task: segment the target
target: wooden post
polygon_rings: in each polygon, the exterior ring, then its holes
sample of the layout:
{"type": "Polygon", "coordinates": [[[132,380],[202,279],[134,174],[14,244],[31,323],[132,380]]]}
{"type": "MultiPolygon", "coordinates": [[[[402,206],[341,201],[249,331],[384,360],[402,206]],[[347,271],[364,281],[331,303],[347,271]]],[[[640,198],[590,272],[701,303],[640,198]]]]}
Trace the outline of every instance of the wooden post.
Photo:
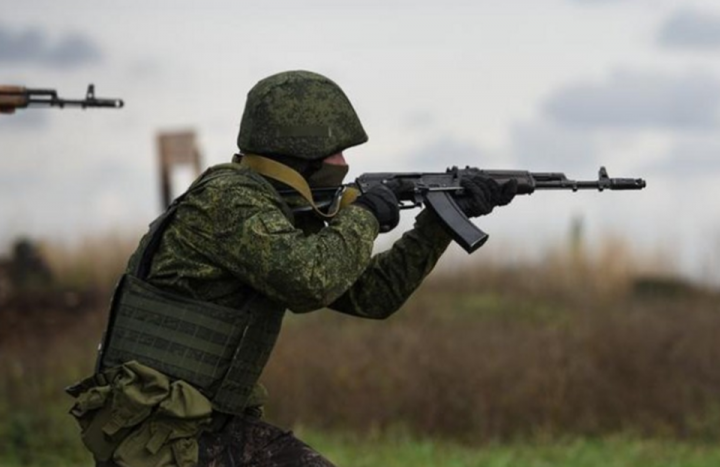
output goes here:
{"type": "Polygon", "coordinates": [[[201,156],[196,143],[196,136],[194,131],[177,131],[175,132],[160,132],[157,137],[159,168],[160,166],[160,183],[162,210],[166,209],[173,199],[172,174],[173,167],[179,165],[188,164],[192,166],[197,177],[200,173],[201,167],[201,156]]]}

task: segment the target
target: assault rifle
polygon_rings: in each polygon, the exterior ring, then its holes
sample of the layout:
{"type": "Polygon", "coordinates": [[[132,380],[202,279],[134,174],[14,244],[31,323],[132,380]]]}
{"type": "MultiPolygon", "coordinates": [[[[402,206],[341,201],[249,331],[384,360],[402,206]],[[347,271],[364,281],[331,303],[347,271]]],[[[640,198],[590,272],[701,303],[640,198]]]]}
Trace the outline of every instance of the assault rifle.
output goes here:
{"type": "Polygon", "coordinates": [[[59,97],[56,90],[52,89],[41,89],[27,88],[19,86],[10,86],[0,85],[0,113],[12,113],[17,109],[37,106],[50,107],[58,107],[63,108],[67,106],[80,107],[84,109],[90,107],[96,107],[119,108],[123,107],[124,103],[121,99],[115,99],[99,98],[95,97],[94,84],[89,84],[84,99],[65,99],[59,97]]]}
{"type": "MultiPolygon", "coordinates": [[[[453,166],[444,173],[367,173],[359,176],[351,186],[363,193],[376,185],[398,181],[412,188],[399,195],[400,209],[409,209],[425,205],[437,214],[442,223],[458,244],[469,253],[473,252],[487,241],[489,236],[470,221],[456,204],[454,198],[464,196],[464,190],[461,184],[463,178],[480,174],[491,178],[502,184],[514,178],[518,184],[517,194],[531,194],[537,190],[570,190],[574,192],[580,190],[637,190],[645,188],[646,183],[644,179],[620,178],[610,178],[605,168],[601,166],[597,180],[585,181],[569,180],[565,174],[556,172],[542,173],[517,170],[484,170],[467,167],[463,170],[453,166]]],[[[328,206],[334,203],[345,187],[332,187],[330,188],[317,188],[312,191],[317,204],[328,206]]]]}

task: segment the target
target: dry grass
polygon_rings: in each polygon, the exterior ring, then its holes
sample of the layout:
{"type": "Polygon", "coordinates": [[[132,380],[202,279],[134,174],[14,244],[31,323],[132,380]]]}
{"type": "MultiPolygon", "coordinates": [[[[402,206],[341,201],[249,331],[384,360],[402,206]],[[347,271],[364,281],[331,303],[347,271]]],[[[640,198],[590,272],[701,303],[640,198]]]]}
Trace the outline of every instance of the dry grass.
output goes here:
{"type": "Polygon", "coordinates": [[[403,314],[385,323],[354,323],[350,318],[334,317],[301,323],[299,318],[287,328],[264,379],[275,397],[270,405],[270,415],[286,424],[302,422],[331,427],[385,428],[400,423],[424,434],[488,440],[541,435],[605,434],[629,431],[650,435],[681,437],[713,437],[719,434],[720,410],[720,347],[715,340],[720,330],[720,311],[716,305],[705,301],[656,304],[622,303],[578,309],[499,296],[475,295],[441,297],[419,293],[406,307],[403,314]]]}
{"type": "MultiPolygon", "coordinates": [[[[25,310],[23,325],[14,327],[12,332],[0,332],[0,464],[37,465],[90,465],[87,454],[81,446],[75,423],[67,413],[71,404],[70,397],[64,393],[63,388],[91,372],[96,348],[105,319],[104,315],[93,310],[56,310],[49,308],[41,310],[25,310]]],[[[1,310],[0,315],[4,319],[10,313],[20,314],[20,310],[1,310]]]]}
{"type": "Polygon", "coordinates": [[[42,251],[60,286],[84,289],[99,289],[104,291],[110,289],[126,266],[128,258],[137,246],[139,235],[115,234],[107,234],[90,238],[71,244],[47,242],[42,245],[42,251]]]}
{"type": "MultiPolygon", "coordinates": [[[[689,290],[682,294],[637,297],[632,279],[647,270],[672,270],[661,260],[635,258],[619,244],[610,243],[596,254],[552,252],[541,262],[512,268],[492,263],[434,275],[393,318],[383,322],[368,322],[324,311],[309,315],[289,316],[277,348],[263,378],[270,391],[269,418],[286,426],[301,425],[371,431],[400,426],[416,433],[474,441],[626,433],[675,438],[716,439],[720,432],[720,359],[720,303],[716,295],[689,290]]],[[[5,324],[10,315],[20,325],[0,334],[0,450],[25,454],[48,448],[78,459],[82,456],[73,422],[64,414],[70,402],[61,388],[91,371],[95,348],[105,320],[105,304],[89,310],[0,310],[5,324]]],[[[73,283],[88,283],[106,290],[125,263],[131,243],[100,241],[76,250],[50,250],[52,267],[73,283]]]]}

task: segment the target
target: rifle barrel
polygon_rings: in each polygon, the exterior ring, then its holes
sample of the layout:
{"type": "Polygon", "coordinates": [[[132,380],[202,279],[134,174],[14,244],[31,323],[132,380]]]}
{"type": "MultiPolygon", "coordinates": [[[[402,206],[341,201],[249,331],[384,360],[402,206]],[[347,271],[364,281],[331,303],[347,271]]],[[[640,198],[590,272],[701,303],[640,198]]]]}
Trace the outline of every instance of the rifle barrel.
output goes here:
{"type": "Polygon", "coordinates": [[[74,107],[88,108],[89,107],[97,107],[120,108],[124,106],[124,102],[120,99],[63,99],[55,98],[49,99],[37,98],[31,98],[27,100],[29,105],[46,106],[52,107],[54,106],[62,108],[67,106],[74,107]]]}
{"type": "Polygon", "coordinates": [[[646,181],[643,179],[619,178],[609,178],[592,181],[561,180],[543,181],[536,181],[534,188],[537,190],[541,189],[550,190],[570,190],[575,191],[592,189],[600,191],[607,190],[638,190],[646,187],[646,181]]]}

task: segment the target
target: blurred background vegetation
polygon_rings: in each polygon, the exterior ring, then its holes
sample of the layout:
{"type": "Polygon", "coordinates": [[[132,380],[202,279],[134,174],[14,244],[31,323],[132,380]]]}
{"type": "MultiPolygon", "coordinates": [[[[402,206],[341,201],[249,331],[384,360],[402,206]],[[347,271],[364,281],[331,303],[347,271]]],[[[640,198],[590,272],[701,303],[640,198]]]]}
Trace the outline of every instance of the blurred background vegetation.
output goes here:
{"type": "MultiPolygon", "coordinates": [[[[262,379],[272,395],[265,414],[271,422],[294,429],[340,465],[475,465],[672,466],[719,465],[720,421],[720,345],[720,304],[717,291],[676,278],[662,257],[640,258],[628,251],[619,239],[610,239],[593,254],[573,240],[535,262],[508,266],[487,256],[459,269],[445,262],[395,316],[382,322],[360,320],[326,311],[301,316],[289,315],[278,346],[262,379]]],[[[71,402],[62,388],[91,372],[113,283],[134,246],[134,241],[107,238],[87,240],[81,251],[58,245],[18,241],[2,264],[5,279],[0,318],[0,465],[91,465],[67,411],[71,402]],[[21,259],[30,270],[18,277],[21,259]]]]}

